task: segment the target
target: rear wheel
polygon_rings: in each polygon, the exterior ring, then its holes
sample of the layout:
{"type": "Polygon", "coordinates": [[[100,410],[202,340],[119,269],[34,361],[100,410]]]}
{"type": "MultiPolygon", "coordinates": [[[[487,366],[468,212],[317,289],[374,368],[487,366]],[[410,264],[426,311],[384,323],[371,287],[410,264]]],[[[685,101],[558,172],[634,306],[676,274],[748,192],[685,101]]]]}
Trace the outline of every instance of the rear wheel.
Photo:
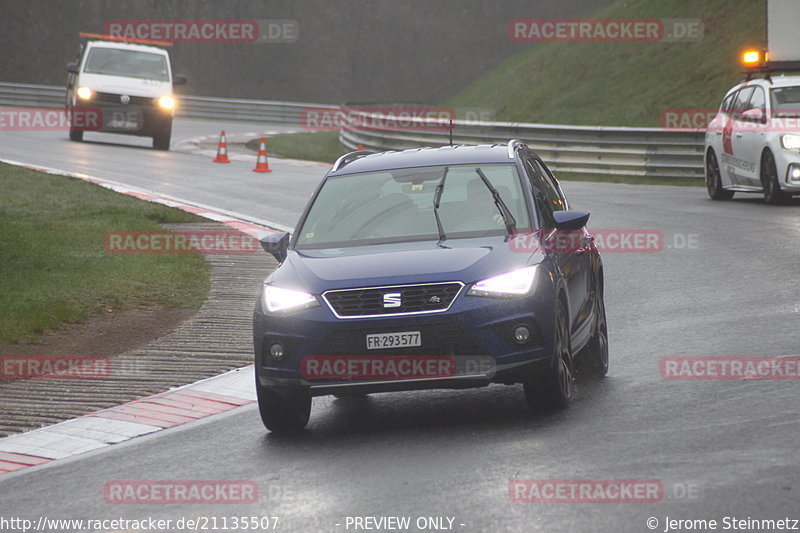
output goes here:
{"type": "Polygon", "coordinates": [[[785,200],[785,196],[780,189],[778,179],[778,175],[774,157],[769,151],[765,151],[762,157],[761,166],[761,180],[765,202],[772,204],[780,204],[785,200]]]}
{"type": "Polygon", "coordinates": [[[311,398],[308,394],[303,392],[281,393],[261,386],[256,377],[256,384],[257,396],[260,414],[263,423],[268,430],[277,433],[301,432],[309,422],[311,406],[311,398]]]}
{"type": "Polygon", "coordinates": [[[721,175],[717,159],[713,150],[709,150],[706,159],[706,173],[705,177],[708,194],[712,200],[729,200],[734,197],[734,192],[724,189],[721,182],[721,175]]]}
{"type": "Polygon", "coordinates": [[[527,401],[531,407],[541,406],[558,409],[567,407],[574,395],[573,372],[570,335],[566,309],[560,300],[556,310],[556,319],[555,334],[553,346],[554,355],[552,364],[545,372],[531,377],[524,384],[524,389],[527,401]]]}

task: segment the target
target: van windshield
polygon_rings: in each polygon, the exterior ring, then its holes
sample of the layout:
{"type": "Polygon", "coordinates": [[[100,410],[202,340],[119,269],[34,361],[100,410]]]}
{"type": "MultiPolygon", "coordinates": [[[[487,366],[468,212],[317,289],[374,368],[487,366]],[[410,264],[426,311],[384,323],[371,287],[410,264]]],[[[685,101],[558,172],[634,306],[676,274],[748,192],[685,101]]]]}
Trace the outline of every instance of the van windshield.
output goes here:
{"type": "Polygon", "coordinates": [[[167,61],[165,55],[143,51],[96,47],[90,50],[84,70],[86,73],[128,77],[155,80],[168,82],[170,79],[167,61]]]}

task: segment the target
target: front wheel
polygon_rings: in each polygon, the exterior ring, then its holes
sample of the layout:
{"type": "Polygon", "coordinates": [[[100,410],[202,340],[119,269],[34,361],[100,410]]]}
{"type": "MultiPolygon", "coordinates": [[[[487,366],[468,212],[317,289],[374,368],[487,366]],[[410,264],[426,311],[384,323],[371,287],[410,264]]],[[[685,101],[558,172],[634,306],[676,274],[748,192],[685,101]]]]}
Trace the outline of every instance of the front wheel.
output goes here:
{"type": "Polygon", "coordinates": [[[172,126],[171,121],[159,128],[157,132],[153,137],[153,148],[157,150],[161,150],[166,151],[170,149],[171,135],[172,126]]]}
{"type": "Polygon", "coordinates": [[[602,293],[599,293],[597,299],[596,313],[597,315],[597,322],[594,333],[585,350],[584,357],[584,365],[587,373],[599,377],[603,377],[608,373],[609,363],[608,337],[605,308],[602,293]]]}
{"type": "Polygon", "coordinates": [[[289,433],[302,431],[309,422],[311,406],[311,397],[304,392],[280,393],[271,389],[262,387],[256,377],[256,387],[260,416],[265,427],[269,430],[276,433],[289,433]]]}
{"type": "Polygon", "coordinates": [[[773,154],[766,150],[762,157],[761,168],[761,180],[765,202],[769,204],[779,204],[783,202],[785,197],[779,186],[777,170],[773,154]]]}
{"type": "Polygon", "coordinates": [[[553,349],[553,362],[545,372],[531,377],[524,382],[524,390],[526,398],[530,407],[543,406],[547,408],[561,409],[567,407],[574,395],[573,372],[570,335],[566,309],[560,301],[556,310],[556,328],[553,349]]]}
{"type": "Polygon", "coordinates": [[[706,173],[705,177],[708,195],[713,200],[729,200],[734,197],[734,192],[724,189],[721,182],[721,175],[717,159],[713,150],[709,150],[706,159],[706,173]]]}

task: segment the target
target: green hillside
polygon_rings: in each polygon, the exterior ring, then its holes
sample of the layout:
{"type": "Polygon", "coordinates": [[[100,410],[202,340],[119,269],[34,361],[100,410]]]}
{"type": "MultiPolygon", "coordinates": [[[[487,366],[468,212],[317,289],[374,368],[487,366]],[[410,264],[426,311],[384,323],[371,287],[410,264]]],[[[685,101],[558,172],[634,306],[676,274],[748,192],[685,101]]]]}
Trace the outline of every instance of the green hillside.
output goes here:
{"type": "Polygon", "coordinates": [[[530,48],[506,61],[447,102],[451,107],[487,107],[495,109],[499,121],[622,126],[659,126],[662,110],[681,108],[716,108],[726,90],[741,79],[738,55],[747,46],[765,47],[765,0],[619,0],[592,14],[598,18],[630,18],[703,19],[705,36],[700,42],[571,42],[533,43],[530,48]]]}

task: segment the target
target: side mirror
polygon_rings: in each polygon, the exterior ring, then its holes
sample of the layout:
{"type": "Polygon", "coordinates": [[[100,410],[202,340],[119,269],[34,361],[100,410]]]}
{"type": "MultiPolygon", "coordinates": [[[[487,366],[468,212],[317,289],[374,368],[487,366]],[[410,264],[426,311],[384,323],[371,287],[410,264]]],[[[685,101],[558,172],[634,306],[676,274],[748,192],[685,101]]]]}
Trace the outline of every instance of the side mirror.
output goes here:
{"type": "Polygon", "coordinates": [[[67,72],[73,74],[78,74],[79,72],[79,67],[77,63],[69,63],[66,68],[67,72]]]}
{"type": "Polygon", "coordinates": [[[555,211],[553,214],[557,229],[562,230],[578,230],[584,228],[588,221],[590,214],[585,212],[575,211],[555,211]]]}
{"type": "Polygon", "coordinates": [[[286,232],[275,232],[265,236],[259,241],[263,249],[274,257],[279,263],[281,263],[286,259],[290,236],[290,234],[286,232]]]}
{"type": "Polygon", "coordinates": [[[764,114],[762,109],[756,108],[752,108],[754,109],[749,109],[743,112],[741,116],[742,120],[745,121],[757,123],[763,123],[765,120],[764,114]]]}
{"type": "Polygon", "coordinates": [[[175,74],[173,77],[173,85],[177,86],[178,85],[185,85],[188,81],[187,77],[184,75],[179,74],[175,74]]]}

